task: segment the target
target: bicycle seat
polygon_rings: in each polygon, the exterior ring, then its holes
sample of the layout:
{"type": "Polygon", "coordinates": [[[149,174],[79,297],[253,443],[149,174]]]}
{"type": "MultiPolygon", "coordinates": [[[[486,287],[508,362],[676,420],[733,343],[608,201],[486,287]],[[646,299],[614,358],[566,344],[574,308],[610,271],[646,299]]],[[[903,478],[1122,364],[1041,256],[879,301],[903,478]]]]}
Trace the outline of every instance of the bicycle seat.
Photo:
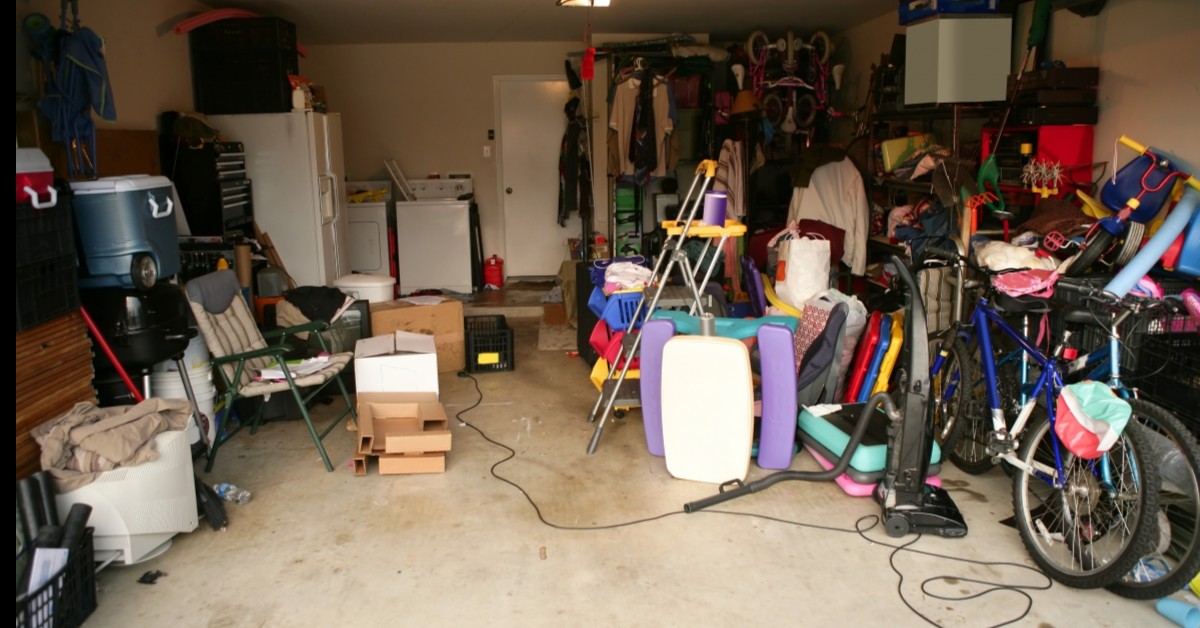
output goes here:
{"type": "Polygon", "coordinates": [[[998,291],[992,298],[992,307],[999,312],[1016,314],[1023,313],[1046,313],[1052,311],[1048,299],[1028,295],[1016,296],[1010,296],[998,291]]]}
{"type": "Polygon", "coordinates": [[[1062,309],[1059,314],[1062,320],[1068,323],[1089,324],[1104,328],[1108,328],[1108,321],[1103,317],[1084,306],[1069,306],[1062,309]]]}

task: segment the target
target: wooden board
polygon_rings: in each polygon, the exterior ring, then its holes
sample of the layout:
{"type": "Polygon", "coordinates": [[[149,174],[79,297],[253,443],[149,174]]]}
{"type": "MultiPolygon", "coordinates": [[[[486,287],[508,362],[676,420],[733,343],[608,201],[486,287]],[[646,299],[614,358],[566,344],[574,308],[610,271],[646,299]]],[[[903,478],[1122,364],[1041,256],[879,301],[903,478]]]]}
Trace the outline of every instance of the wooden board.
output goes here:
{"type": "Polygon", "coordinates": [[[16,334],[16,478],[22,478],[40,470],[40,449],[29,433],[33,428],[68,411],[76,404],[82,402],[96,403],[93,385],[92,345],[83,321],[78,313],[70,313],[16,334]]]}

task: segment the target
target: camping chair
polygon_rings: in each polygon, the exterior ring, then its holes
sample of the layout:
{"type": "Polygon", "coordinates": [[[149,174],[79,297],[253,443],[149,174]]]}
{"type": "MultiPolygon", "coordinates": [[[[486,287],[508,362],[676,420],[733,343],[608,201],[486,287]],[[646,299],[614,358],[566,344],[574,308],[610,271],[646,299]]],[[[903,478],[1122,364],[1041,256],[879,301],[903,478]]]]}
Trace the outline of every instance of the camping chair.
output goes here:
{"type": "MultiPolygon", "coordinates": [[[[189,281],[186,286],[187,297],[192,311],[212,357],[211,362],[224,384],[224,406],[228,417],[236,399],[262,397],[263,403],[250,421],[252,435],[258,430],[267,398],[271,393],[290,391],[295,398],[318,451],[328,472],[334,469],[321,440],[348,414],[357,422],[357,414],[340,374],[354,356],[350,352],[331,354],[326,366],[315,372],[294,376],[285,367],[283,380],[256,380],[255,375],[265,367],[277,364],[292,348],[282,342],[288,334],[311,332],[318,337],[322,350],[329,351],[320,332],[329,326],[325,321],[316,321],[264,333],[259,331],[252,314],[242,295],[235,273],[231,270],[220,270],[189,281]],[[306,405],[332,381],[336,381],[347,406],[331,424],[319,433],[313,423],[306,405]],[[307,394],[302,394],[301,387],[312,387],[307,394]],[[278,339],[277,343],[268,346],[268,339],[278,339]]],[[[215,437],[208,456],[206,472],[211,471],[218,449],[247,423],[243,420],[237,427],[215,437]]]]}

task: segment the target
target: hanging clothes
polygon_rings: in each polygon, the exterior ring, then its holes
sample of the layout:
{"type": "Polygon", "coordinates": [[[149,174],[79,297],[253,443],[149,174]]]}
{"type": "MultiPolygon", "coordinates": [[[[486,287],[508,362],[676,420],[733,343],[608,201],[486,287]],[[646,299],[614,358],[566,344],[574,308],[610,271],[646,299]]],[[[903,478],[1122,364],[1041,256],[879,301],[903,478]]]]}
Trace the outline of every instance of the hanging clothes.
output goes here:
{"type": "Polygon", "coordinates": [[[609,126],[609,172],[619,176],[634,176],[639,178],[662,177],[673,171],[678,158],[678,145],[673,135],[675,125],[671,115],[669,82],[653,77],[652,73],[644,71],[640,76],[636,73],[614,86],[611,99],[609,126]],[[648,107],[651,116],[642,123],[643,130],[647,131],[653,124],[653,155],[642,155],[640,163],[645,167],[639,168],[631,157],[631,147],[639,146],[633,143],[635,129],[638,125],[639,102],[648,107]],[[651,76],[650,84],[646,86],[647,96],[642,96],[642,84],[644,76],[651,76]],[[652,160],[655,166],[648,167],[652,160]]]}
{"type": "Polygon", "coordinates": [[[567,126],[560,149],[559,170],[559,195],[557,221],[560,226],[565,226],[571,212],[578,212],[581,220],[585,224],[590,224],[593,206],[591,168],[586,130],[587,119],[579,110],[581,103],[579,98],[573,96],[568,102],[564,110],[567,117],[567,126]]]}
{"type": "Polygon", "coordinates": [[[45,94],[38,108],[50,121],[52,139],[62,143],[67,149],[69,172],[73,175],[92,177],[96,172],[95,127],[91,112],[108,121],[116,121],[117,115],[103,50],[104,40],[90,28],[80,28],[77,0],[63,0],[58,32],[41,34],[35,40],[34,55],[43,61],[45,72],[45,94]],[[67,12],[68,4],[71,10],[71,18],[68,23],[67,12]]]}
{"type": "Polygon", "coordinates": [[[841,260],[850,267],[852,274],[862,276],[866,270],[868,229],[870,220],[869,207],[862,178],[858,169],[849,158],[819,166],[813,171],[807,188],[795,187],[789,207],[787,220],[789,224],[804,219],[818,220],[840,228],[845,232],[844,253],[841,260]]]}

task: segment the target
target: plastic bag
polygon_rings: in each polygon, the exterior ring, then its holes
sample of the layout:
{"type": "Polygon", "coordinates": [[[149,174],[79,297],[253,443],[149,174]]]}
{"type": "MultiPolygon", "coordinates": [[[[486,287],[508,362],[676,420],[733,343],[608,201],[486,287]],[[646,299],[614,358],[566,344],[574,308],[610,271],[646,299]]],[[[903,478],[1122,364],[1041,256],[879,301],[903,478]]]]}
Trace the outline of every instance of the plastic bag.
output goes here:
{"type": "Polygon", "coordinates": [[[1085,381],[1063,387],[1056,404],[1055,432],[1062,443],[1072,454],[1085,459],[1095,459],[1107,452],[1118,439],[1128,423],[1132,411],[1129,403],[1121,399],[1105,384],[1095,381],[1085,381]]]}
{"type": "Polygon", "coordinates": [[[780,299],[797,308],[803,308],[806,301],[829,287],[831,245],[827,239],[810,236],[784,239],[780,244],[779,262],[776,268],[776,278],[775,290],[780,299]]]}

